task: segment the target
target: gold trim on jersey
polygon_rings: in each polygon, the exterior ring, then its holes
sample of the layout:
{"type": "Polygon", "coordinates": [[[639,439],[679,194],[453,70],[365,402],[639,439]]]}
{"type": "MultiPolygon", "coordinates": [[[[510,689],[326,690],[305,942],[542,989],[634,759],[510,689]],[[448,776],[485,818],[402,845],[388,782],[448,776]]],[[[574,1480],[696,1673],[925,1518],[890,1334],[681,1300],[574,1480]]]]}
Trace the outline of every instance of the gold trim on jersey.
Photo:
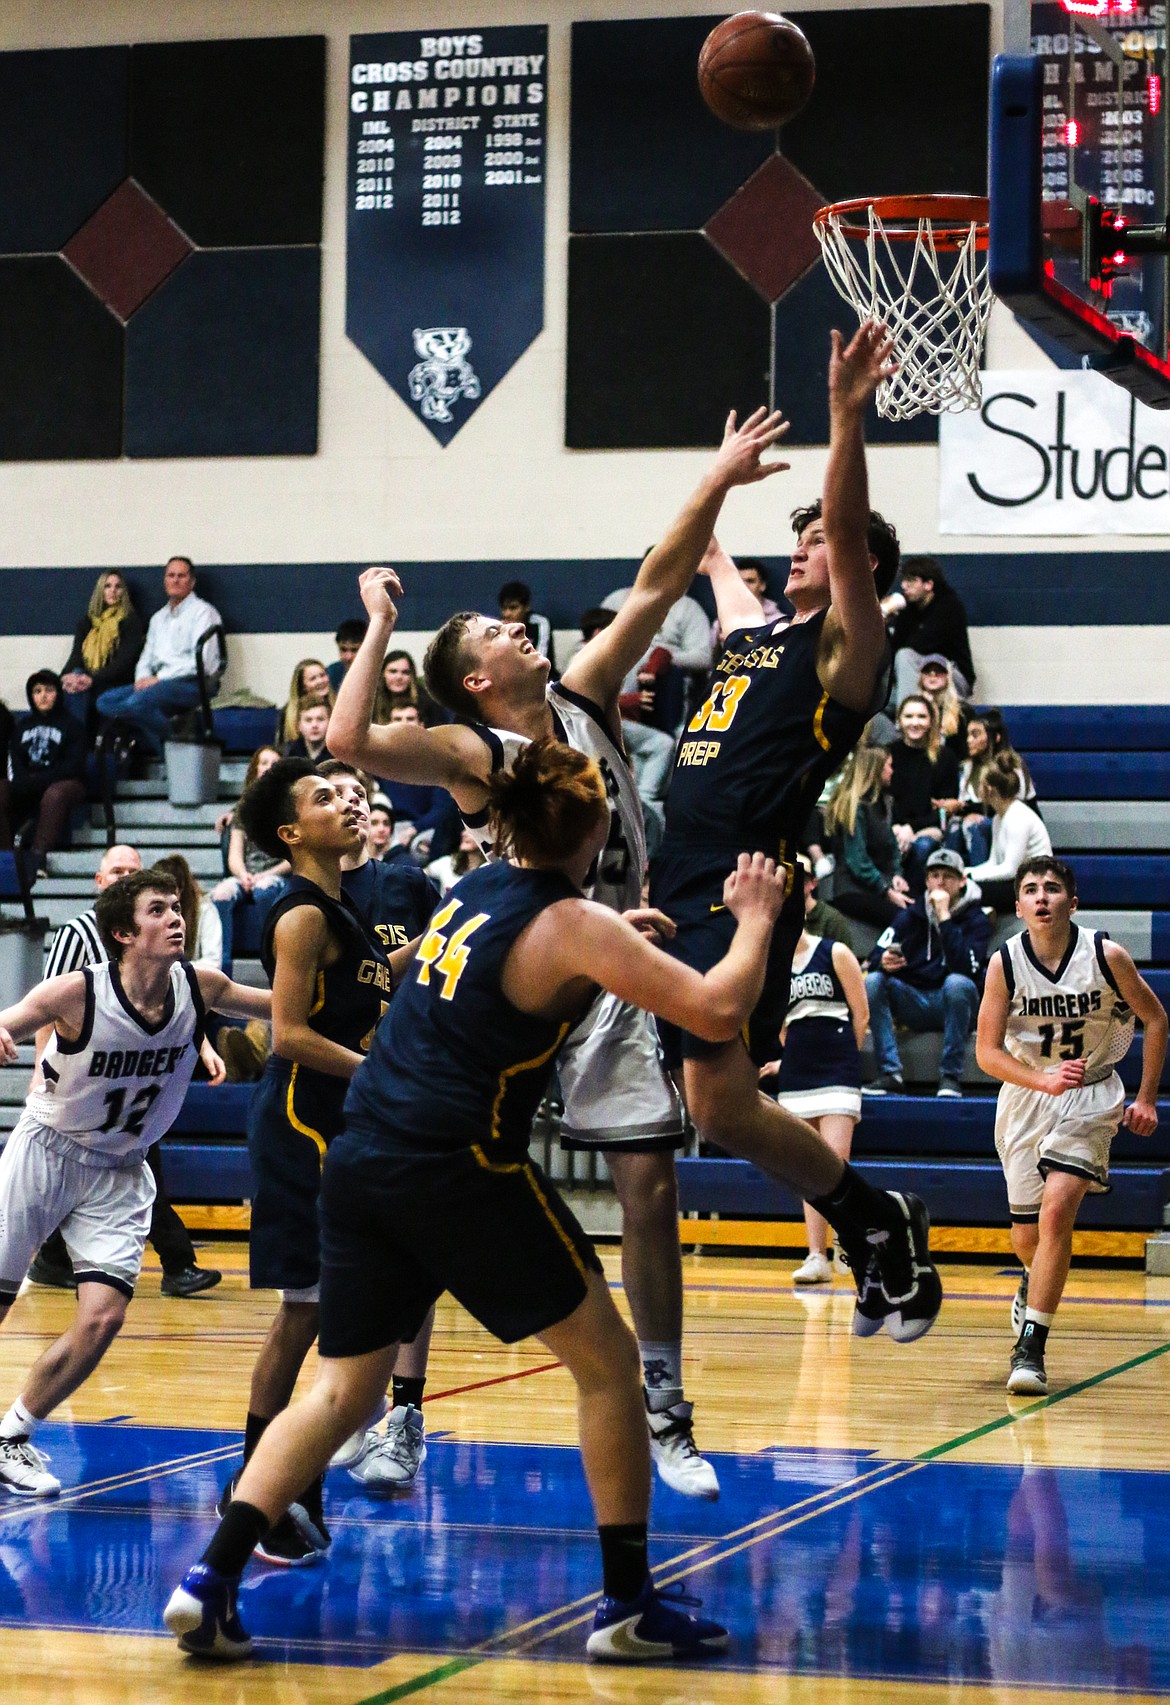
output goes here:
{"type": "Polygon", "coordinates": [[[538,1203],[564,1245],[576,1269],[583,1280],[588,1284],[588,1272],[571,1238],[551,1208],[547,1199],[536,1180],[531,1164],[527,1162],[491,1162],[479,1144],[472,1144],[471,1151],[479,1165],[490,1172],[501,1174],[520,1174],[526,1179],[536,1197],[538,1203]]]}
{"type": "Polygon", "coordinates": [[[503,1101],[510,1080],[524,1071],[536,1069],[545,1064],[560,1047],[571,1027],[567,1021],[561,1025],[554,1043],[540,1055],[529,1060],[514,1064],[501,1071],[496,1095],[493,1102],[491,1118],[490,1140],[494,1143],[500,1139],[499,1124],[503,1101]]]}
{"type": "Polygon", "coordinates": [[[813,719],[813,735],[824,751],[831,751],[831,741],[825,734],[823,728],[823,718],[830,701],[830,694],[826,690],[822,695],[813,719]]]}

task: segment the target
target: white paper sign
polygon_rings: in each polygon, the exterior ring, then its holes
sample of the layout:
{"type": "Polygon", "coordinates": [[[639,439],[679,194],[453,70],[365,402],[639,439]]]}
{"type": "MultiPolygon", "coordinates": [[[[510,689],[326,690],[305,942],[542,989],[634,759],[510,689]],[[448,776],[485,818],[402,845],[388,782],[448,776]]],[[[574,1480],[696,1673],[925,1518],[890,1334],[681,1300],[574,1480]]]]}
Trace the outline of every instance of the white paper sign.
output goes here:
{"type": "Polygon", "coordinates": [[[982,409],[940,416],[940,532],[951,534],[990,535],[1170,534],[1170,411],[1151,410],[1098,373],[1063,371],[985,372],[982,409]]]}

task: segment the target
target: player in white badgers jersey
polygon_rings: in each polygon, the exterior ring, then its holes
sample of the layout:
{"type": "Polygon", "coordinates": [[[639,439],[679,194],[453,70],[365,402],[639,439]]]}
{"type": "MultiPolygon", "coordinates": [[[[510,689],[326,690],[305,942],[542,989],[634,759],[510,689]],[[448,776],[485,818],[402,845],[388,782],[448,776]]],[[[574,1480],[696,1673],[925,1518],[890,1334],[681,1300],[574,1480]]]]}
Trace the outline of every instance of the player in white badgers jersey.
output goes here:
{"type": "Polygon", "coordinates": [[[271,993],[237,986],[219,971],[193,967],[183,960],[184,928],[177,887],[168,873],[145,870],[123,878],[100,894],[95,920],[111,960],[48,979],[0,1016],[0,1058],[14,1063],[17,1043],[46,1025],[53,1027],[22,1116],[0,1155],[0,1321],[14,1302],[32,1257],[48,1233],[59,1226],[75,1272],[78,1301],[73,1325],[33,1365],[20,1395],[0,1421],[0,1488],[21,1497],[54,1497],[61,1485],[30,1441],[40,1423],[89,1376],[120,1329],[140,1268],[155,1187],[144,1156],[179,1112],[199,1053],[207,1007],[250,1019],[270,1016],[271,993]]]}
{"type": "Polygon", "coordinates": [[[1126,951],[1101,933],[1082,930],[1073,919],[1077,904],[1074,872],[1063,860],[1047,854],[1023,861],[1016,874],[1016,909],[1025,926],[990,962],[979,1018],[976,1059],[983,1070],[1002,1081],[996,1115],[996,1145],[1007,1183],[1012,1244],[1025,1269],[1011,1311],[1015,1336],[1007,1387],[1014,1394],[1042,1394],[1048,1389],[1044,1355],[1049,1330],[1067,1280],[1076,1216],[1086,1193],[1107,1191],[1110,1144],[1121,1122],[1140,1137],[1152,1135],[1157,1126],[1156,1097],[1166,1051],[1168,1022],[1163,1008],[1126,951]],[[1115,1067],[1132,1042],[1135,1018],[1144,1026],[1141,1086],[1127,1110],[1124,1088],[1115,1067]]]}
{"type": "MultiPolygon", "coordinates": [[[[463,721],[429,728],[370,725],[383,656],[398,616],[393,600],[403,588],[392,570],[372,567],[360,578],[362,596],[370,618],[365,641],[343,681],[327,735],[333,753],[389,779],[446,786],[469,823],[482,822],[492,773],[507,757],[504,742],[558,737],[598,758],[613,800],[610,841],[601,856],[591,896],[624,911],[639,908],[645,856],[641,810],[622,748],[618,699],[623,680],[645,654],[672,604],[686,591],[706,549],[722,502],[731,487],[760,480],[780,465],[760,462],[783,429],[780,417],[759,411],[737,430],[734,420],[709,472],[662,541],[643,561],[633,588],[614,620],[574,654],[556,687],[549,687],[549,662],[531,644],[523,625],[464,611],[444,623],[427,653],[427,682],[431,692],[463,721]]],[[[654,1023],[634,1008],[604,999],[595,1004],[560,1059],[567,1142],[603,1151],[623,1210],[623,1281],[639,1339],[655,1463],[664,1481],[690,1496],[718,1495],[717,1477],[695,1448],[681,1372],[682,1288],[673,1151],[683,1140],[682,1108],[662,1062],[654,1023]]],[[[662,914],[645,912],[642,922],[673,930],[662,914]]]]}

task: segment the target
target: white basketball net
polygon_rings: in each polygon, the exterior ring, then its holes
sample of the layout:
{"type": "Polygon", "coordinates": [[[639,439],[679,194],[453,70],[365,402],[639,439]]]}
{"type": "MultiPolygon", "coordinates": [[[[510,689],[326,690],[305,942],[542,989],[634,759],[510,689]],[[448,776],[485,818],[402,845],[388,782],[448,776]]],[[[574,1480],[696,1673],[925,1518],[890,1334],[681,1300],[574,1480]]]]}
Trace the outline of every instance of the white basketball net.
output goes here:
{"type": "Polygon", "coordinates": [[[980,406],[982,398],[979,368],[993,295],[988,282],[988,251],[978,246],[980,226],[973,222],[956,244],[954,224],[948,225],[948,246],[937,248],[932,220],[924,216],[892,238],[872,206],[845,219],[831,212],[814,226],[827,268],[838,291],[853,307],[860,320],[882,320],[893,338],[898,371],[877,389],[878,412],[886,419],[905,420],[922,413],[956,412],[980,406]],[[857,230],[864,210],[868,212],[868,232],[857,230]],[[858,234],[847,235],[847,224],[858,234]]]}

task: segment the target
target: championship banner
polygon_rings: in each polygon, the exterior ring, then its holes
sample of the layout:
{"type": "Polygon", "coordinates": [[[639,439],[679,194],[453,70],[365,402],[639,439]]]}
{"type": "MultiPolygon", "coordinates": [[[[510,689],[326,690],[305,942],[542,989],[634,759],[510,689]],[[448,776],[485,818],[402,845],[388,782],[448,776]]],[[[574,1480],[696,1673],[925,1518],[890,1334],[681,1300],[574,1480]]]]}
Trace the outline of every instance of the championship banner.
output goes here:
{"type": "Polygon", "coordinates": [[[1035,371],[983,373],[983,407],[940,417],[940,533],[971,535],[1170,534],[1170,414],[1148,408],[1102,376],[1090,371],[1035,371]]]}
{"type": "Polygon", "coordinates": [[[443,32],[399,32],[351,37],[348,199],[347,334],[444,447],[515,363],[543,327],[547,57],[547,28],[541,24],[443,32]]]}

